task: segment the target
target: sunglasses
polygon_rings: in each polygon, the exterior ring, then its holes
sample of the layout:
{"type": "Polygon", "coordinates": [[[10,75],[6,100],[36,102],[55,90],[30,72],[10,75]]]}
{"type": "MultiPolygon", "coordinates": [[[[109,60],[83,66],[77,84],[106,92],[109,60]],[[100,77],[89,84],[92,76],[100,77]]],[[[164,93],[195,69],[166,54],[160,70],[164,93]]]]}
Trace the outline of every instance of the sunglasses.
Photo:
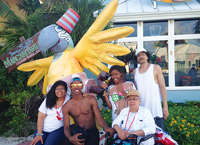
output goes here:
{"type": "Polygon", "coordinates": [[[71,85],[74,89],[76,86],[81,87],[84,85],[80,83],[81,84],[71,84],[71,85]]]}

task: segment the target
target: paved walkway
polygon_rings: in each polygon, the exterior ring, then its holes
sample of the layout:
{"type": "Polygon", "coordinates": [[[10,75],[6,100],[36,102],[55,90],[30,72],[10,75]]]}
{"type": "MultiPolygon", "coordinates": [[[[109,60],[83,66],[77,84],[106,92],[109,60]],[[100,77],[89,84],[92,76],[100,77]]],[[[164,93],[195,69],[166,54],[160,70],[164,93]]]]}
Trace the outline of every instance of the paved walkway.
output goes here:
{"type": "Polygon", "coordinates": [[[33,140],[33,135],[31,135],[27,137],[0,137],[0,145],[30,145],[32,138],[33,140]]]}

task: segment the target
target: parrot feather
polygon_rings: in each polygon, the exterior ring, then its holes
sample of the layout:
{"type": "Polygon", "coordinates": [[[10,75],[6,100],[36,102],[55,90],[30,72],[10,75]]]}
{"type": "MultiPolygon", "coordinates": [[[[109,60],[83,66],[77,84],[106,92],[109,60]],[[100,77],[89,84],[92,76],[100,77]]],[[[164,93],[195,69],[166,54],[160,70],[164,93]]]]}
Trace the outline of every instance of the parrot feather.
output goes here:
{"type": "Polygon", "coordinates": [[[99,42],[100,40],[101,44],[102,42],[106,42],[121,38],[128,36],[130,33],[130,32],[133,33],[134,31],[135,30],[130,27],[119,27],[117,28],[110,29],[97,33],[95,36],[99,42]]]}
{"type": "Polygon", "coordinates": [[[108,54],[106,53],[116,56],[122,56],[127,54],[130,53],[130,50],[118,45],[106,43],[102,43],[104,44],[99,44],[98,46],[98,50],[103,53],[105,53],[108,54]]]}
{"type": "Polygon", "coordinates": [[[100,71],[96,66],[89,64],[88,65],[88,70],[90,70],[93,74],[97,76],[98,74],[99,76],[100,71]]]}
{"type": "Polygon", "coordinates": [[[93,62],[93,64],[97,66],[100,70],[107,72],[109,72],[109,70],[105,65],[101,63],[102,62],[97,59],[94,59],[93,62]]]}
{"type": "Polygon", "coordinates": [[[40,68],[49,67],[52,61],[53,57],[53,56],[50,57],[38,60],[28,62],[24,63],[19,66],[18,67],[17,69],[21,71],[31,71],[35,70],[40,67],[40,68]]]}
{"type": "Polygon", "coordinates": [[[48,68],[40,68],[36,69],[36,70],[30,77],[27,83],[28,86],[32,86],[38,83],[48,71],[48,68]]]}

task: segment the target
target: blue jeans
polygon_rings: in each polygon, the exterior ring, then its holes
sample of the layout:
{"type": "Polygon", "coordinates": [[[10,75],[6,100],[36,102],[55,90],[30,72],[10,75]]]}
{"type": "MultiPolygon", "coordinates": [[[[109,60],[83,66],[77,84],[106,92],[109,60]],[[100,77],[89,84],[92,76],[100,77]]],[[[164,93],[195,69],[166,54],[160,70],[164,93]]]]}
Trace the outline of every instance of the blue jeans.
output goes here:
{"type": "MultiPolygon", "coordinates": [[[[55,130],[51,132],[46,132],[42,131],[43,134],[42,139],[43,137],[43,142],[44,144],[41,143],[41,141],[37,142],[37,144],[35,145],[63,145],[67,139],[64,134],[64,128],[62,127],[60,128],[55,130]]],[[[37,130],[37,128],[34,134],[34,138],[36,136],[37,130]]]]}
{"type": "Polygon", "coordinates": [[[164,126],[163,117],[162,118],[158,117],[156,117],[154,118],[155,122],[156,125],[164,130],[164,126]]]}

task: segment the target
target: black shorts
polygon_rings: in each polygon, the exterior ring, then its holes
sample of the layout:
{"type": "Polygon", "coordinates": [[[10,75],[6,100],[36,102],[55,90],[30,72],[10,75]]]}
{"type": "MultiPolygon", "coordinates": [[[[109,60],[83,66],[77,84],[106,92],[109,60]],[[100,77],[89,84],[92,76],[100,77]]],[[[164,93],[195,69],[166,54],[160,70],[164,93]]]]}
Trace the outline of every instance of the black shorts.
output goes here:
{"type": "MultiPolygon", "coordinates": [[[[84,143],[86,144],[84,145],[99,145],[99,132],[97,128],[95,127],[94,127],[90,129],[85,129],[79,126],[71,125],[70,126],[70,127],[72,135],[74,135],[78,133],[82,133],[82,135],[79,135],[78,138],[81,139],[85,139],[84,143]]],[[[69,142],[68,141],[66,145],[71,145],[73,144],[69,142]]]]}

